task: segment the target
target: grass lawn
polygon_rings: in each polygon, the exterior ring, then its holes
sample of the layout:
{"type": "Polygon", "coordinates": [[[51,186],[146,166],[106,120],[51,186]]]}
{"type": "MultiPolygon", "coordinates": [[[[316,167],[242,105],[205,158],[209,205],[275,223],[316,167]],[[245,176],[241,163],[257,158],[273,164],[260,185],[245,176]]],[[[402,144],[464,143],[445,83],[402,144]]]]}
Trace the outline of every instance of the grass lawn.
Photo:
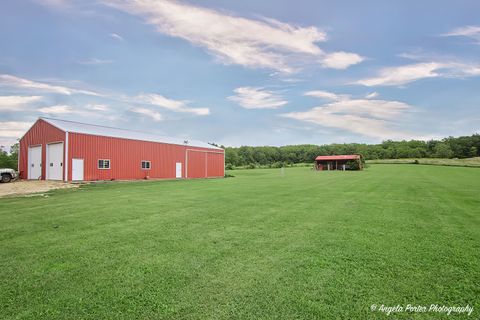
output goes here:
{"type": "Polygon", "coordinates": [[[279,169],[233,170],[234,178],[190,181],[160,181],[94,184],[72,190],[60,190],[49,193],[49,197],[0,198],[0,319],[250,319],[362,319],[387,318],[383,314],[370,311],[371,304],[393,306],[399,304],[463,306],[467,304],[475,308],[473,315],[395,314],[389,318],[478,318],[480,314],[480,169],[472,168],[391,164],[371,166],[363,172],[314,172],[307,168],[286,168],[282,177],[279,169]]]}

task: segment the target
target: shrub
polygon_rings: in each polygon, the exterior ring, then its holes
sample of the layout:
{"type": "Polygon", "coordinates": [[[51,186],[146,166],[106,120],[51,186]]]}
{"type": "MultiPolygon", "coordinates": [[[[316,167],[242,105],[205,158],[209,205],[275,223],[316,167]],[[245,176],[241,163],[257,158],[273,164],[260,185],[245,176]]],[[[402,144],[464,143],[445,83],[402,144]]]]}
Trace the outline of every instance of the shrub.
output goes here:
{"type": "Polygon", "coordinates": [[[228,170],[234,170],[235,168],[235,166],[233,164],[229,163],[227,165],[226,163],[225,169],[228,170]]]}
{"type": "Polygon", "coordinates": [[[280,168],[285,167],[285,164],[284,163],[280,161],[281,162],[277,162],[273,163],[271,167],[274,168],[280,168]]]}
{"type": "Polygon", "coordinates": [[[360,168],[360,166],[359,161],[347,161],[346,164],[346,169],[349,170],[359,170],[360,168]]]}

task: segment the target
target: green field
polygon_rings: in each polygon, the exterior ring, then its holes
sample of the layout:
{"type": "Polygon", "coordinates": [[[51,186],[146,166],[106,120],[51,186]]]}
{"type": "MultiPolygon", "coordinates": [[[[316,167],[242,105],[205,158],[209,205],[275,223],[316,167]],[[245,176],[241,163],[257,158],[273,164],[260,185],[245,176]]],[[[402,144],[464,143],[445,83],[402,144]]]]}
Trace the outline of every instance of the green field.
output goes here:
{"type": "Polygon", "coordinates": [[[0,319],[371,319],[388,317],[369,310],[372,304],[394,306],[399,304],[463,306],[467,304],[475,308],[473,315],[395,314],[389,318],[447,319],[476,318],[480,317],[480,170],[475,168],[407,165],[372,165],[363,172],[317,172],[304,168],[279,169],[247,170],[233,171],[235,178],[188,181],[158,181],[94,184],[75,189],[54,191],[45,196],[0,199],[0,319]]]}
{"type": "Polygon", "coordinates": [[[452,159],[438,158],[420,158],[414,159],[416,158],[394,159],[381,159],[367,160],[367,164],[412,164],[417,160],[418,164],[433,165],[455,166],[474,167],[480,167],[480,157],[474,157],[472,158],[468,158],[460,159],[456,158],[452,159]]]}

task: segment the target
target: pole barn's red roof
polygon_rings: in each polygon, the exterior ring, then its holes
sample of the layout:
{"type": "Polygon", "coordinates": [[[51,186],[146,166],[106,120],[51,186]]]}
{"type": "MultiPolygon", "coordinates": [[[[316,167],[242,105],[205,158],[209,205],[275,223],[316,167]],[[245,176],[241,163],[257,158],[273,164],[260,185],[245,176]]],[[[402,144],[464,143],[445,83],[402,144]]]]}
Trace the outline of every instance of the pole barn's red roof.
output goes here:
{"type": "Polygon", "coordinates": [[[317,156],[315,160],[356,160],[360,159],[360,155],[332,155],[328,156],[317,156]]]}

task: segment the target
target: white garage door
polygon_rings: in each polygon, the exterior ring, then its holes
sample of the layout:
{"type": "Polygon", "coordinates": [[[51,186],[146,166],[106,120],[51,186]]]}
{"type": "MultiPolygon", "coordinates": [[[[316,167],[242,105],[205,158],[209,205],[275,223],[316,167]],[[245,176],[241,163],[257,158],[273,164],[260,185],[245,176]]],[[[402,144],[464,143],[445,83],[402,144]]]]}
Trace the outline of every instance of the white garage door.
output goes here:
{"type": "Polygon", "coordinates": [[[32,147],[28,147],[28,179],[34,179],[36,180],[40,178],[42,173],[41,171],[42,161],[42,147],[40,146],[36,146],[32,147]]]}
{"type": "Polygon", "coordinates": [[[46,160],[47,164],[46,171],[46,180],[63,180],[63,143],[56,143],[54,144],[48,144],[46,149],[47,153],[46,160]]]}

